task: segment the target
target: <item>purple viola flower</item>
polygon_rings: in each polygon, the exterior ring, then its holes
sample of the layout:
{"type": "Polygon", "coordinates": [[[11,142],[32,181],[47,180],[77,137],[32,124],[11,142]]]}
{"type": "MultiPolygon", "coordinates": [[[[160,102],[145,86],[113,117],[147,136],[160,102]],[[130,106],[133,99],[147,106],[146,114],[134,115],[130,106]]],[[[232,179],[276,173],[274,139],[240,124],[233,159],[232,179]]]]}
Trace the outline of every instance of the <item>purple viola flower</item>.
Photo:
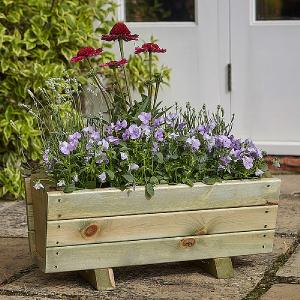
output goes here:
{"type": "Polygon", "coordinates": [[[238,150],[233,149],[230,151],[230,155],[234,157],[235,159],[240,160],[241,158],[242,152],[243,154],[243,149],[236,149],[238,150]]]}
{"type": "Polygon", "coordinates": [[[113,144],[114,145],[118,145],[120,143],[120,139],[116,137],[112,136],[109,136],[106,138],[108,142],[113,144]]]}
{"type": "Polygon", "coordinates": [[[215,138],[214,136],[210,136],[206,134],[203,136],[204,138],[207,142],[207,147],[209,152],[211,152],[213,148],[214,146],[215,148],[215,138]]]}
{"type": "Polygon", "coordinates": [[[45,164],[49,164],[49,155],[50,149],[49,148],[45,149],[45,150],[43,154],[43,160],[45,164]]]}
{"type": "Polygon", "coordinates": [[[95,140],[90,139],[89,138],[88,142],[85,147],[87,149],[85,150],[89,150],[93,147],[94,141],[95,140]]]}
{"type": "Polygon", "coordinates": [[[121,160],[128,160],[128,155],[126,153],[122,152],[120,152],[121,160]]]}
{"type": "Polygon", "coordinates": [[[91,138],[96,141],[100,140],[100,133],[99,132],[95,130],[96,131],[93,131],[90,135],[91,138]]]}
{"type": "Polygon", "coordinates": [[[75,140],[73,141],[68,144],[68,147],[71,153],[73,151],[77,148],[78,142],[79,144],[78,140],[75,140]]]}
{"type": "Polygon", "coordinates": [[[87,133],[91,133],[95,130],[94,126],[89,125],[89,126],[86,127],[82,129],[83,132],[87,134],[87,133]]]}
{"type": "Polygon", "coordinates": [[[178,130],[181,130],[185,128],[186,126],[187,125],[183,122],[182,122],[178,124],[178,130]]]}
{"type": "Polygon", "coordinates": [[[229,137],[231,141],[231,145],[233,149],[237,150],[241,149],[241,143],[240,139],[235,139],[233,135],[232,135],[229,137]]]}
{"type": "Polygon", "coordinates": [[[139,139],[141,135],[142,130],[141,129],[140,127],[135,124],[132,124],[128,129],[129,134],[131,139],[136,140],[134,139],[139,139]]]}
{"type": "Polygon", "coordinates": [[[263,175],[264,173],[262,170],[258,169],[257,169],[255,173],[255,175],[259,177],[263,175]]]}
{"type": "Polygon", "coordinates": [[[151,112],[142,112],[138,117],[140,120],[144,125],[148,125],[150,123],[151,117],[151,112]]]}
{"type": "Polygon", "coordinates": [[[97,159],[96,163],[99,164],[103,163],[104,162],[107,164],[109,161],[109,159],[108,159],[106,154],[102,152],[99,152],[97,155],[97,159]]]}
{"type": "Polygon", "coordinates": [[[232,160],[233,159],[229,156],[225,156],[227,157],[222,156],[221,158],[220,156],[220,162],[221,162],[223,166],[225,166],[229,165],[232,160]]]}
{"type": "Polygon", "coordinates": [[[130,134],[128,129],[126,129],[124,133],[122,134],[122,138],[125,142],[126,141],[130,138],[130,134]]]}
{"type": "Polygon", "coordinates": [[[253,166],[253,158],[252,158],[248,156],[244,156],[242,159],[244,167],[246,167],[244,168],[248,170],[251,169],[253,166]]]}
{"type": "Polygon", "coordinates": [[[102,146],[102,150],[104,150],[104,151],[109,149],[109,142],[104,139],[103,139],[97,143],[98,146],[102,146]]]}
{"type": "Polygon", "coordinates": [[[98,177],[101,182],[101,183],[105,182],[107,177],[105,172],[102,172],[98,177]]]}
{"type": "Polygon", "coordinates": [[[186,142],[186,143],[190,145],[193,151],[195,151],[199,150],[201,144],[199,140],[193,136],[193,137],[187,139],[186,142]]]}
{"type": "Polygon", "coordinates": [[[139,127],[142,129],[143,134],[147,137],[149,137],[149,136],[151,133],[151,127],[147,125],[143,124],[139,127]]]}
{"type": "Polygon", "coordinates": [[[138,165],[134,163],[133,163],[129,165],[129,169],[133,171],[138,170],[139,169],[139,165],[138,165]]]}
{"type": "Polygon", "coordinates": [[[216,137],[216,146],[219,148],[223,147],[226,148],[231,148],[231,141],[227,136],[223,135],[220,135],[216,137]]]}
{"type": "Polygon", "coordinates": [[[154,137],[157,141],[162,142],[164,139],[164,130],[161,128],[160,128],[156,130],[154,134],[154,137]]]}
{"type": "Polygon", "coordinates": [[[251,146],[253,147],[250,147],[246,150],[249,152],[250,156],[254,157],[255,158],[262,158],[262,153],[260,149],[255,146],[251,146]]]}
{"type": "Polygon", "coordinates": [[[64,142],[60,142],[59,148],[62,153],[66,155],[69,155],[71,151],[70,150],[69,145],[65,140],[64,142]]]}
{"type": "Polygon", "coordinates": [[[158,127],[159,126],[165,122],[165,120],[163,116],[160,117],[156,119],[154,119],[154,124],[153,122],[154,127],[158,127]]]}
{"type": "Polygon", "coordinates": [[[152,153],[155,154],[159,151],[159,146],[157,142],[153,142],[152,147],[152,153]]]}
{"type": "Polygon", "coordinates": [[[116,123],[115,127],[115,131],[119,131],[123,129],[127,128],[127,121],[125,120],[118,120],[116,123]]]}
{"type": "Polygon", "coordinates": [[[75,141],[76,139],[76,141],[80,139],[81,138],[81,134],[79,132],[75,132],[74,134],[68,136],[68,141],[71,142],[75,141]]]}
{"type": "Polygon", "coordinates": [[[107,126],[105,130],[108,134],[112,134],[112,132],[113,132],[115,128],[115,124],[113,123],[111,123],[111,124],[107,126]]]}

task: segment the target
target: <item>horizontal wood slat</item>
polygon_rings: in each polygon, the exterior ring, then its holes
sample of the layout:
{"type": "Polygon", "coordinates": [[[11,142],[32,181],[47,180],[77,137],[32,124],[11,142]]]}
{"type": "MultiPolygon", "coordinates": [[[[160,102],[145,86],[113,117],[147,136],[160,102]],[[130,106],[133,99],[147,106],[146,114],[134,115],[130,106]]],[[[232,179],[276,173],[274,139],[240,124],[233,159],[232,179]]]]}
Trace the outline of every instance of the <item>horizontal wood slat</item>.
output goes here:
{"type": "Polygon", "coordinates": [[[149,200],[145,198],[144,191],[144,187],[137,187],[135,191],[122,191],[113,188],[77,191],[69,194],[57,191],[53,192],[48,192],[48,220],[54,220],[82,218],[150,213],[193,210],[232,207],[264,205],[271,201],[277,200],[279,196],[280,183],[280,179],[272,178],[265,179],[234,181],[227,181],[210,185],[198,183],[191,187],[184,185],[168,186],[170,185],[160,185],[155,188],[155,195],[149,200]]]}
{"type": "Polygon", "coordinates": [[[109,242],[158,238],[183,236],[212,234],[230,232],[248,231],[268,229],[274,229],[276,225],[277,205],[273,206],[262,206],[208,210],[150,214],[110,217],[95,218],[91,219],[78,219],[55,221],[48,221],[47,230],[47,246],[61,246],[109,242]],[[86,230],[87,235],[83,232],[86,230]]]}
{"type": "Polygon", "coordinates": [[[231,233],[201,236],[195,237],[182,237],[133,241],[72,246],[58,247],[51,247],[46,249],[46,261],[45,272],[49,273],[56,272],[82,270],[101,268],[159,263],[168,262],[193,260],[222,257],[227,257],[260,253],[267,253],[272,251],[274,230],[267,230],[263,231],[256,231],[236,233],[231,233]],[[188,241],[183,244],[183,240],[188,241]]]}

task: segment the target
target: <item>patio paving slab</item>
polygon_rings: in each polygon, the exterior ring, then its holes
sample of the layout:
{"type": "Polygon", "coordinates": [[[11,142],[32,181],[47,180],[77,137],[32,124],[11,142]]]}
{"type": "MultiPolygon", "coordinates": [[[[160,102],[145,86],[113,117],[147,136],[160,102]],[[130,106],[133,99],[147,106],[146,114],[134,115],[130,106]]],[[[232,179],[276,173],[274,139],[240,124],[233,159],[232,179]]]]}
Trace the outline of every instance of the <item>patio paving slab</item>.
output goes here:
{"type": "Polygon", "coordinates": [[[300,300],[300,285],[298,284],[275,284],[268,290],[266,294],[264,294],[261,298],[261,300],[300,300]]]}
{"type": "Polygon", "coordinates": [[[300,173],[299,175],[295,174],[296,175],[275,175],[275,177],[277,177],[281,179],[281,194],[286,195],[293,195],[297,193],[300,193],[300,173]]]}
{"type": "Polygon", "coordinates": [[[276,276],[288,279],[293,279],[300,283],[300,247],[299,244],[296,250],[288,260],[282,268],[280,268],[276,274],[276,276]]]}
{"type": "Polygon", "coordinates": [[[29,252],[28,246],[28,242],[27,238],[0,238],[0,284],[7,280],[16,273],[27,268],[32,265],[32,261],[29,252]]]}
{"type": "Polygon", "coordinates": [[[263,276],[266,269],[278,255],[287,251],[294,241],[294,237],[276,237],[274,251],[270,254],[243,256],[233,258],[233,262],[235,274],[234,278],[228,279],[216,279],[209,275],[202,272],[198,265],[198,262],[188,262],[164,264],[119,268],[114,269],[115,273],[116,289],[112,291],[99,292],[95,290],[75,273],[44,274],[36,269],[26,274],[20,278],[10,283],[0,287],[0,294],[16,293],[18,295],[21,293],[28,296],[45,297],[63,299],[76,299],[80,296],[80,299],[199,299],[199,295],[204,295],[207,300],[242,299],[247,293],[253,289],[263,276]]]}

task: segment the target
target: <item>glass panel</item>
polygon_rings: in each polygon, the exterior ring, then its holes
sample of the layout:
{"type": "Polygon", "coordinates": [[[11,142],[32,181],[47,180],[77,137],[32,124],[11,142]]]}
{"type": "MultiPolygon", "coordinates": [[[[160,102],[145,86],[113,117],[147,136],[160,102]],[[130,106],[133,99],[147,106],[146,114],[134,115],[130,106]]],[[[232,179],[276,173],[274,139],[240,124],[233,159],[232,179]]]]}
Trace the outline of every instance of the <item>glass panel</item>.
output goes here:
{"type": "Polygon", "coordinates": [[[195,21],[195,0],[136,0],[125,0],[126,14],[126,21],[133,22],[155,22],[160,21],[169,22],[174,21],[178,22],[185,21],[195,21]]]}
{"type": "Polygon", "coordinates": [[[300,0],[256,0],[256,20],[300,20],[300,0]]]}

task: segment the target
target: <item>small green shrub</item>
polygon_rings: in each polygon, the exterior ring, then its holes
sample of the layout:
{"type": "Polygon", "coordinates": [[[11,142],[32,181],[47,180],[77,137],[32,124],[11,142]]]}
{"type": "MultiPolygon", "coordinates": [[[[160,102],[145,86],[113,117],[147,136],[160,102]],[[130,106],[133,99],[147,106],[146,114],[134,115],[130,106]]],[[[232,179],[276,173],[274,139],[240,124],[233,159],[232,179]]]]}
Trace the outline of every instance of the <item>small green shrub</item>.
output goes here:
{"type": "MultiPolygon", "coordinates": [[[[18,104],[32,105],[32,101],[27,92],[28,87],[36,91],[48,77],[59,77],[63,75],[70,58],[78,48],[84,47],[87,43],[91,46],[96,46],[99,39],[93,28],[93,19],[101,23],[101,27],[95,31],[101,33],[106,33],[111,26],[116,5],[113,0],[54,0],[50,1],[40,0],[0,0],[0,156],[0,197],[17,198],[24,195],[21,174],[21,166],[28,161],[35,160],[40,157],[41,145],[35,119],[18,104]]],[[[79,65],[73,67],[72,72],[78,71],[79,65]]],[[[105,47],[110,47],[106,43],[105,47]]]]}

